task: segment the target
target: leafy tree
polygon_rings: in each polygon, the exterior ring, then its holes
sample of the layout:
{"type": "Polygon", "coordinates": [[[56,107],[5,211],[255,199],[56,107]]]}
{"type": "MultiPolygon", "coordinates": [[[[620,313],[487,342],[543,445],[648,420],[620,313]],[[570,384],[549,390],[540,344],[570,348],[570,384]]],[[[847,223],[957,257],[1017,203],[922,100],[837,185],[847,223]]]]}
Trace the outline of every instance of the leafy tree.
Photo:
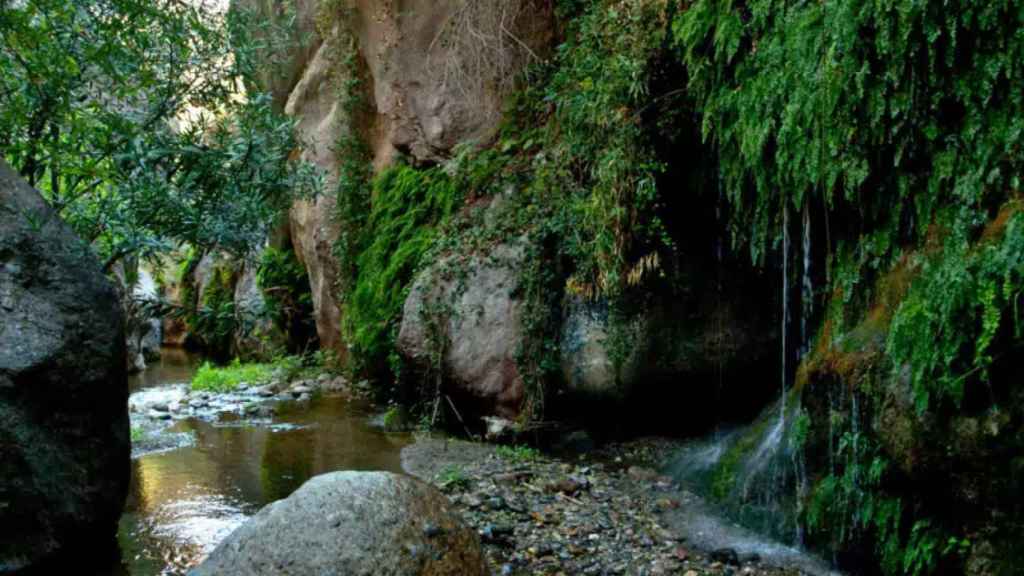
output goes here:
{"type": "Polygon", "coordinates": [[[319,181],[310,167],[291,161],[297,149],[291,122],[275,111],[268,95],[243,95],[241,86],[256,86],[256,54],[275,38],[243,10],[223,12],[209,2],[177,0],[0,0],[0,152],[41,192],[82,237],[94,244],[108,268],[127,255],[147,255],[175,241],[245,253],[295,195],[314,191],[319,181]]]}

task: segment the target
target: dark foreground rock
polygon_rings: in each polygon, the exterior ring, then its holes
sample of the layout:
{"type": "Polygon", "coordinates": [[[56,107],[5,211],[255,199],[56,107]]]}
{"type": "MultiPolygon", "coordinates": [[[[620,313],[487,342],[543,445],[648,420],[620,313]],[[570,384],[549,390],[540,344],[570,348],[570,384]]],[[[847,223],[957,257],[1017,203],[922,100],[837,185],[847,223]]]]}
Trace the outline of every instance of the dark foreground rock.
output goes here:
{"type": "Polygon", "coordinates": [[[31,567],[86,549],[95,551],[98,541],[111,546],[129,483],[130,452],[125,365],[125,343],[119,302],[113,285],[100,273],[100,265],[88,248],[64,225],[44,200],[0,159],[0,573],[31,567]]]}
{"type": "Polygon", "coordinates": [[[234,576],[334,574],[352,576],[469,576],[485,574],[484,558],[478,538],[450,508],[448,500],[431,486],[413,478],[384,472],[338,472],[314,477],[288,498],[267,506],[219,545],[206,562],[192,572],[193,576],[234,576]]]}

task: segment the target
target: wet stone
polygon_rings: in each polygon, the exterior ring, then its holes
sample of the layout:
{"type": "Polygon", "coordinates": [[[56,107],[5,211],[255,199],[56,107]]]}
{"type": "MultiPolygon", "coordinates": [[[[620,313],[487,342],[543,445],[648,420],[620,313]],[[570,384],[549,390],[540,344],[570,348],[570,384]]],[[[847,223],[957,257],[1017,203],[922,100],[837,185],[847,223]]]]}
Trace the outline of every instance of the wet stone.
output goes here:
{"type": "Polygon", "coordinates": [[[736,566],[740,566],[739,556],[735,549],[729,548],[721,548],[711,552],[710,557],[713,561],[728,565],[736,566]]]}

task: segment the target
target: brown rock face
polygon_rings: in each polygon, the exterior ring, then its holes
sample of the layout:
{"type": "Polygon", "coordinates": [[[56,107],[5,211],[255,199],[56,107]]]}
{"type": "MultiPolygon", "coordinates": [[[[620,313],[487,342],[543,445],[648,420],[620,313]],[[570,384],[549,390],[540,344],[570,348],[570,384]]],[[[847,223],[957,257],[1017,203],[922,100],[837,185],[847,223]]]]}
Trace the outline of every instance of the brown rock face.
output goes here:
{"type": "Polygon", "coordinates": [[[0,158],[0,574],[34,567],[47,574],[46,562],[73,555],[78,562],[113,544],[129,481],[130,454],[124,329],[120,302],[113,284],[101,274],[99,261],[34,190],[27,185],[0,158]]]}
{"type": "Polygon", "coordinates": [[[516,76],[529,61],[545,53],[552,39],[553,21],[549,3],[536,0],[467,0],[448,2],[429,0],[407,0],[396,2],[376,0],[358,0],[360,45],[373,80],[373,100],[385,127],[382,134],[387,146],[377,146],[378,154],[389,155],[392,149],[409,154],[419,161],[445,158],[454,146],[462,142],[488,140],[497,126],[503,102],[516,76]]]}
{"type": "Polygon", "coordinates": [[[331,192],[337,177],[337,160],[334,147],[343,129],[338,92],[332,73],[337,68],[329,56],[331,49],[330,43],[321,45],[289,97],[285,112],[298,120],[297,128],[299,139],[305,144],[304,159],[317,165],[329,175],[327,193],[315,199],[296,202],[290,210],[289,221],[292,240],[296,254],[308,271],[312,293],[317,331],[322,347],[343,354],[345,349],[341,336],[341,314],[335,289],[338,278],[338,262],[333,253],[333,247],[339,232],[334,220],[335,200],[331,192]]]}
{"type": "Polygon", "coordinates": [[[481,576],[487,572],[478,536],[463,524],[444,496],[428,484],[411,477],[381,472],[338,472],[314,477],[288,498],[269,505],[229,536],[192,575],[234,576],[335,574],[357,576],[481,576]]]}
{"type": "MultiPolygon", "coordinates": [[[[546,53],[552,43],[554,23],[549,3],[538,0],[480,0],[444,2],[429,0],[357,0],[340,4],[336,17],[346,19],[355,36],[366,75],[363,85],[372,112],[359,122],[377,170],[387,166],[399,151],[423,163],[448,157],[456,145],[466,142],[484,142],[492,136],[498,124],[503,101],[518,74],[529,61],[546,53]]],[[[299,41],[292,61],[298,73],[279,72],[270,84],[275,95],[286,85],[290,90],[284,111],[298,120],[299,137],[306,145],[303,158],[322,167],[329,176],[325,195],[314,201],[297,201],[290,213],[292,241],[310,276],[318,331],[322,346],[343,355],[347,352],[340,332],[342,313],[336,288],[339,267],[332,248],[340,232],[334,220],[335,202],[332,194],[340,165],[335,146],[350,122],[341,107],[344,66],[339,61],[344,31],[336,27],[327,40],[299,41]]],[[[297,3],[297,39],[308,38],[310,0],[297,3]]],[[[255,0],[237,0],[267,10],[272,5],[255,0]]]]}

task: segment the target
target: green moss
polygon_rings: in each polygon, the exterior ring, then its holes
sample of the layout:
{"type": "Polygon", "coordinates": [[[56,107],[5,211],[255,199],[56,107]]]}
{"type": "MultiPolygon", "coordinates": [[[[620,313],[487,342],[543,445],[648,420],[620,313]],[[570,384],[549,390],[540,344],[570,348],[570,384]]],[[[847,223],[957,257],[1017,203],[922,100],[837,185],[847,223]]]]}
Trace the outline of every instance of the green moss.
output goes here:
{"type": "Polygon", "coordinates": [[[461,195],[449,176],[438,168],[419,170],[401,164],[384,171],[373,180],[373,205],[364,229],[356,262],[356,276],[352,291],[348,298],[344,326],[357,368],[367,372],[378,373],[385,369],[388,355],[393,349],[393,336],[406,297],[415,273],[419,269],[423,255],[432,247],[440,227],[460,206],[461,195]]]}

